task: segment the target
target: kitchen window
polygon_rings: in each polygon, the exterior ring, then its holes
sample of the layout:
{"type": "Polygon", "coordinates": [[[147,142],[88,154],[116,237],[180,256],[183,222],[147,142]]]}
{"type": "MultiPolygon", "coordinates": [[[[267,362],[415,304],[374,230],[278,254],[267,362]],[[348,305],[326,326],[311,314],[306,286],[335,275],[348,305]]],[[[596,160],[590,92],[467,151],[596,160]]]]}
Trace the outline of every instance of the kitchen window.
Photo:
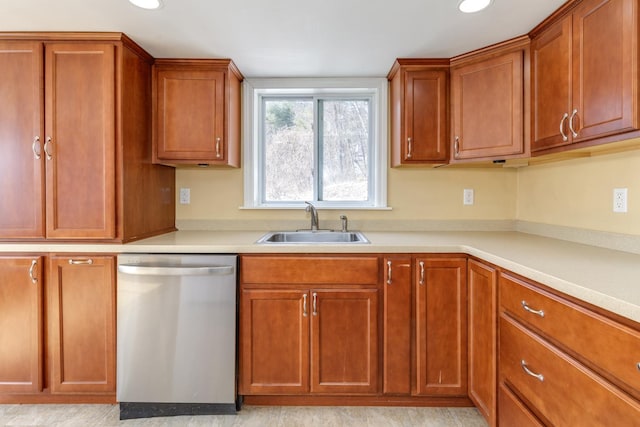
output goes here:
{"type": "Polygon", "coordinates": [[[245,133],[244,144],[245,208],[301,208],[307,200],[322,208],[362,208],[367,209],[386,208],[386,79],[253,79],[244,82],[244,113],[245,133]]]}

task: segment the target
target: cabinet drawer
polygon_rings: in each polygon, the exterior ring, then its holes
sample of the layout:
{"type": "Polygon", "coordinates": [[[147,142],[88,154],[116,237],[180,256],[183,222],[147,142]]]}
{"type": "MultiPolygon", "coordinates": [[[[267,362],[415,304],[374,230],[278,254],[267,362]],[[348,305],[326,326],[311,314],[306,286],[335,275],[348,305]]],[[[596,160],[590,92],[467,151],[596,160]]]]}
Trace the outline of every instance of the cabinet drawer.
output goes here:
{"type": "Polygon", "coordinates": [[[534,427],[543,427],[543,425],[515,395],[503,384],[501,384],[499,390],[499,398],[498,405],[500,409],[499,414],[499,420],[498,425],[503,426],[534,427]]]}
{"type": "Polygon", "coordinates": [[[530,405],[553,425],[562,426],[592,426],[635,425],[640,418],[640,404],[632,398],[540,338],[515,321],[503,315],[500,320],[500,378],[515,388],[530,405]]]}
{"type": "Polygon", "coordinates": [[[503,274],[500,278],[500,308],[538,329],[583,360],[596,370],[640,398],[640,333],[619,323],[574,304],[563,301],[559,298],[537,290],[523,281],[503,274]]]}
{"type": "Polygon", "coordinates": [[[246,284],[345,284],[377,285],[379,281],[378,256],[347,257],[331,256],[315,256],[311,257],[297,256],[242,256],[241,261],[241,283],[246,284]]]}

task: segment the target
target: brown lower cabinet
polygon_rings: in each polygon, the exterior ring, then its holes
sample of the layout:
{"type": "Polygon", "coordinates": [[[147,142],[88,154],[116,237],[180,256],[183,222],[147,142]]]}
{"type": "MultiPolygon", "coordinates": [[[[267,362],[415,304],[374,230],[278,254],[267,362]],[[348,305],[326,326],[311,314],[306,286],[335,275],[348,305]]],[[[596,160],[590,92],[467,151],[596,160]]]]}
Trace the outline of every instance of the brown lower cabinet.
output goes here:
{"type": "Polygon", "coordinates": [[[375,394],[378,389],[378,257],[338,257],[333,255],[320,257],[288,256],[241,256],[240,323],[240,368],[239,393],[245,395],[357,394],[375,394]]]}
{"type": "Polygon", "coordinates": [[[115,402],[115,255],[26,255],[0,256],[0,377],[0,402],[115,402]]]}
{"type": "Polygon", "coordinates": [[[552,293],[533,282],[502,271],[499,278],[499,401],[498,414],[500,426],[521,425],[590,426],[626,426],[637,425],[640,418],[640,407],[638,381],[638,357],[640,353],[640,332],[628,322],[588,307],[577,301],[552,293]]]}

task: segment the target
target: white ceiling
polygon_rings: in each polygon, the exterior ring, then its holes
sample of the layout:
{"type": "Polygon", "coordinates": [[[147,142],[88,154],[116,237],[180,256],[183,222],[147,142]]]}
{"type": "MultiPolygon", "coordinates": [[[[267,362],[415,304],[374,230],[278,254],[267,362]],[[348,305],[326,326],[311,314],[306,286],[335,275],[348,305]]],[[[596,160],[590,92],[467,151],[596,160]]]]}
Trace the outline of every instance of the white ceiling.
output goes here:
{"type": "Polygon", "coordinates": [[[362,77],[385,76],[396,57],[450,57],[527,33],[562,4],[565,0],[495,0],[489,8],[479,13],[466,15],[457,10],[457,0],[163,0],[164,6],[157,11],[147,11],[134,7],[126,0],[0,0],[0,31],[121,31],[128,35],[155,57],[175,57],[202,58],[231,57],[246,77],[294,77],[355,76],[362,77]]]}

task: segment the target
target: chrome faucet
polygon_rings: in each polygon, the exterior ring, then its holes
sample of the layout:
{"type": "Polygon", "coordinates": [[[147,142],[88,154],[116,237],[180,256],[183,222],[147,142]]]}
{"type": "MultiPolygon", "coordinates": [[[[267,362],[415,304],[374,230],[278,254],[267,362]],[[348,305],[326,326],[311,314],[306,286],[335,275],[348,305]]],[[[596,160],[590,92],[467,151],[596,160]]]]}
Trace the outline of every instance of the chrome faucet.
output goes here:
{"type": "Polygon", "coordinates": [[[341,224],[341,230],[344,234],[345,233],[348,231],[348,220],[346,215],[342,215],[340,216],[341,224]]]}
{"type": "Polygon", "coordinates": [[[317,231],[318,229],[318,222],[319,224],[317,211],[314,205],[309,202],[305,202],[307,205],[305,209],[306,212],[310,212],[311,214],[311,230],[313,231],[317,231]]]}

